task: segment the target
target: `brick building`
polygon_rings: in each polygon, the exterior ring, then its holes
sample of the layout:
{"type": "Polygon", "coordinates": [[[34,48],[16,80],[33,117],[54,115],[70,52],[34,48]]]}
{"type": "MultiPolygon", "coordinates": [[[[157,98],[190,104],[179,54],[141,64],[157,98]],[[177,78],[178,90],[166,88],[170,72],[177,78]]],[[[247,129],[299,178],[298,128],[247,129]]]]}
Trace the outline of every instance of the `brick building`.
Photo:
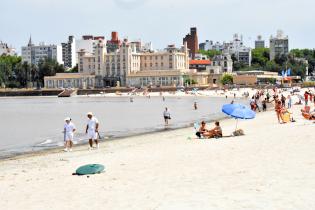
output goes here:
{"type": "Polygon", "coordinates": [[[183,43],[187,42],[187,46],[190,51],[189,54],[192,59],[195,59],[195,54],[198,53],[198,49],[199,45],[198,43],[197,28],[195,27],[191,28],[190,29],[190,33],[186,35],[183,39],[183,43]]]}

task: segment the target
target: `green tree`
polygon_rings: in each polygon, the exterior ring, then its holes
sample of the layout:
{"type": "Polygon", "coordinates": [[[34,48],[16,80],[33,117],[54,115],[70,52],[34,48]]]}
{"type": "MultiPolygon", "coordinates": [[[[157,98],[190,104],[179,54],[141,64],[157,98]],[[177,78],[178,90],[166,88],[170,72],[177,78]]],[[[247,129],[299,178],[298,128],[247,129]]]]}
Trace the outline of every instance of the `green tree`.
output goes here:
{"type": "Polygon", "coordinates": [[[259,68],[263,68],[269,60],[270,51],[269,48],[260,48],[256,49],[253,49],[252,52],[252,65],[257,65],[259,68]]]}
{"type": "Polygon", "coordinates": [[[63,65],[57,64],[59,63],[55,60],[49,59],[45,58],[47,59],[41,60],[39,61],[38,66],[38,80],[42,85],[44,82],[44,77],[47,76],[55,76],[57,72],[58,73],[64,73],[65,71],[63,65]]]}
{"type": "Polygon", "coordinates": [[[215,56],[218,55],[222,54],[221,53],[221,51],[215,50],[199,50],[199,53],[203,54],[204,55],[205,55],[211,59],[215,56]]]}
{"type": "Polygon", "coordinates": [[[224,74],[223,74],[220,80],[221,84],[225,85],[228,84],[233,84],[233,76],[230,74],[226,74],[228,73],[224,74]]]}
{"type": "Polygon", "coordinates": [[[185,84],[192,85],[197,84],[197,82],[195,80],[188,78],[187,77],[184,81],[185,84]]]}

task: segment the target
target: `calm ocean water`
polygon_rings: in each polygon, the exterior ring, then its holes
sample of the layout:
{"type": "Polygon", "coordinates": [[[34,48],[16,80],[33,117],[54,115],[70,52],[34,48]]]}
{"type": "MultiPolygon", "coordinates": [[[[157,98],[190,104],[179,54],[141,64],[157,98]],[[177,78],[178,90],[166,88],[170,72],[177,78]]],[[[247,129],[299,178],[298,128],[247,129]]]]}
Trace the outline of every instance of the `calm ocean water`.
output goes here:
{"type": "Polygon", "coordinates": [[[153,97],[149,98],[141,97],[135,97],[133,103],[131,103],[129,97],[74,97],[68,98],[46,97],[19,97],[17,98],[0,98],[0,129],[1,133],[0,148],[0,157],[4,157],[27,152],[57,147],[63,145],[63,132],[64,118],[68,116],[72,118],[73,122],[77,128],[75,139],[75,143],[85,143],[87,140],[85,135],[86,113],[92,111],[99,120],[101,136],[107,139],[123,137],[145,133],[165,130],[164,122],[162,114],[165,107],[169,108],[172,116],[171,125],[167,128],[172,129],[189,126],[197,121],[204,120],[210,121],[224,117],[221,111],[221,105],[228,103],[233,99],[202,97],[167,97],[164,102],[161,97],[153,97]],[[196,100],[198,104],[198,110],[193,110],[193,104],[196,100]]]}

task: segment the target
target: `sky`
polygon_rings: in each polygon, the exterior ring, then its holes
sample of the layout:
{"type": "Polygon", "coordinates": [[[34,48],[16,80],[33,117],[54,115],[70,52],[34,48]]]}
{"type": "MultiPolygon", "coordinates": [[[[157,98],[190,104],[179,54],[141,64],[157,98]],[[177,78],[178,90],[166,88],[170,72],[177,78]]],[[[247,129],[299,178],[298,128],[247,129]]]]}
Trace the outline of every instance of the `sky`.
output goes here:
{"type": "Polygon", "coordinates": [[[234,33],[243,34],[245,45],[253,47],[257,35],[261,35],[268,42],[270,35],[275,35],[277,30],[281,29],[289,38],[289,48],[315,48],[315,4],[314,0],[210,0],[1,0],[0,25],[0,40],[16,48],[19,53],[21,46],[26,45],[30,36],[35,44],[42,42],[49,44],[59,44],[67,41],[68,35],[74,35],[77,39],[86,34],[105,36],[109,40],[111,31],[118,31],[120,38],[127,38],[132,41],[140,39],[144,42],[152,41],[154,49],[163,49],[169,44],[181,45],[183,37],[188,33],[191,27],[197,27],[199,42],[206,40],[221,41],[230,41],[234,33]]]}

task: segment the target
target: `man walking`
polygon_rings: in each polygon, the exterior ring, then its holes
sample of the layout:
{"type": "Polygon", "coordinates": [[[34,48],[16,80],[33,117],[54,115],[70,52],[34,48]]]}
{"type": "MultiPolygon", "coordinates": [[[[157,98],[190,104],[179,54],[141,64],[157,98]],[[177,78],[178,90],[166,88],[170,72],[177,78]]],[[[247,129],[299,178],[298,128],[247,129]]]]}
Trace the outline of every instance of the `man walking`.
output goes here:
{"type": "Polygon", "coordinates": [[[88,112],[87,114],[88,120],[86,128],[86,134],[88,135],[89,143],[90,147],[89,148],[90,151],[93,147],[93,139],[96,145],[96,148],[99,148],[98,135],[99,122],[97,118],[93,116],[93,114],[92,112],[88,112]]]}
{"type": "Polygon", "coordinates": [[[76,129],[74,124],[71,122],[71,118],[69,117],[67,117],[66,119],[65,117],[64,134],[65,147],[64,151],[66,152],[70,152],[72,151],[73,141],[74,133],[76,129]]]}
{"type": "Polygon", "coordinates": [[[166,107],[164,112],[163,113],[165,124],[166,125],[168,125],[170,118],[171,120],[170,112],[169,112],[167,107],[166,107]]]}

